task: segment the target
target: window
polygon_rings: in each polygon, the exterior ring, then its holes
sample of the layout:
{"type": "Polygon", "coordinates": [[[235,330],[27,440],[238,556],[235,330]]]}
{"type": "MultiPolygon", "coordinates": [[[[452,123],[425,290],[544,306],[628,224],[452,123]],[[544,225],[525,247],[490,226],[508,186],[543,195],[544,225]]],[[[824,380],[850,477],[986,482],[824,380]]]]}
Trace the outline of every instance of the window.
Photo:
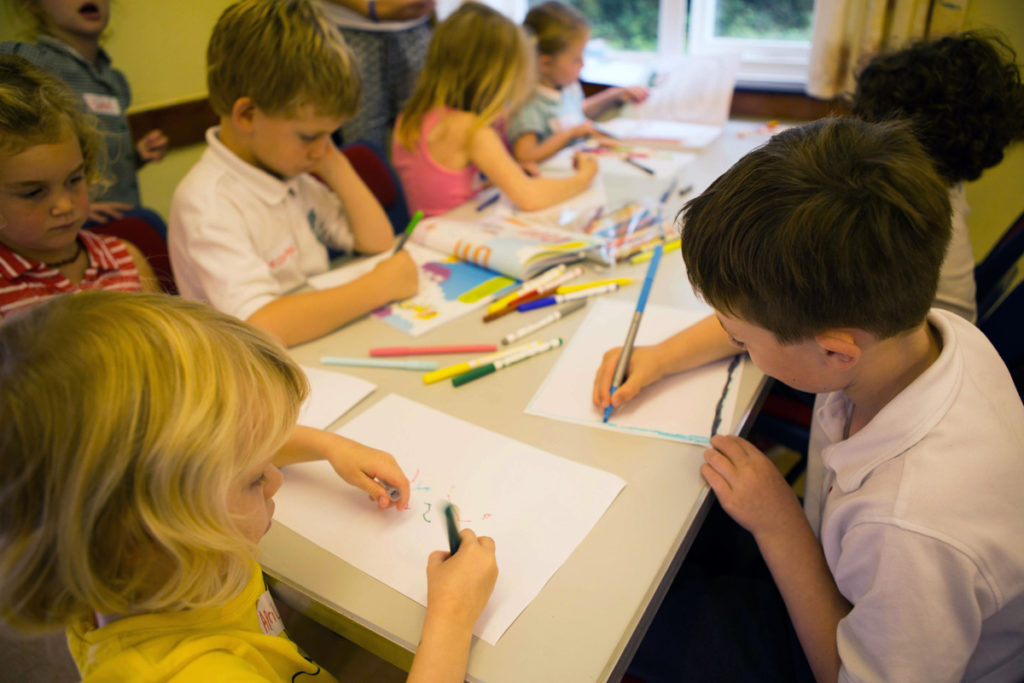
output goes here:
{"type": "MultiPolygon", "coordinates": [[[[583,12],[591,23],[592,37],[587,53],[588,63],[583,76],[585,80],[614,83],[633,82],[651,73],[655,59],[666,60],[686,53],[695,54],[738,53],[740,57],[740,83],[782,86],[800,86],[806,82],[813,8],[813,0],[562,0],[583,12]]],[[[519,20],[529,9],[545,0],[487,0],[489,4],[519,20]]]]}
{"type": "Polygon", "coordinates": [[[691,0],[691,8],[689,33],[691,54],[734,52],[740,55],[739,81],[748,83],[805,85],[809,60],[813,0],[691,0]]]}

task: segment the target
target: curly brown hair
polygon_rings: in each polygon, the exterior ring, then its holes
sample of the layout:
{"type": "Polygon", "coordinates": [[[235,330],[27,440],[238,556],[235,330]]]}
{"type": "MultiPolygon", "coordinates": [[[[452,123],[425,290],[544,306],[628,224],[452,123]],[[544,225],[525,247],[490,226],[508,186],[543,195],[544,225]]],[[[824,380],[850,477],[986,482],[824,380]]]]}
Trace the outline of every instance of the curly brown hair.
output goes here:
{"type": "Polygon", "coordinates": [[[998,35],[967,32],[933,41],[918,43],[908,48],[874,57],[859,74],[852,104],[852,114],[868,121],[907,119],[911,121],[916,135],[933,160],[940,174],[950,184],[978,179],[984,170],[1001,162],[1005,148],[1013,141],[1024,139],[1024,88],[1015,52],[998,35]]]}

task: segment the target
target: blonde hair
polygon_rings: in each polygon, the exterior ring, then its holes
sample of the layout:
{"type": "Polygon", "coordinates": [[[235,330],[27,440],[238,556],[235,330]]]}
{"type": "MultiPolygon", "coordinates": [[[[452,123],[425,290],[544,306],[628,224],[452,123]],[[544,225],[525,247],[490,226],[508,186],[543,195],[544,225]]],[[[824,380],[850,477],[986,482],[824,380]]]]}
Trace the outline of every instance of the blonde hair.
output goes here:
{"type": "Polygon", "coordinates": [[[245,323],[200,304],[170,296],[94,291],[59,297],[0,324],[0,577],[0,613],[18,628],[32,632],[69,624],[92,613],[127,614],[187,609],[221,604],[238,593],[251,577],[254,548],[226,507],[231,483],[278,449],[293,429],[308,387],[304,374],[275,340],[245,323]]]}
{"type": "Polygon", "coordinates": [[[553,57],[564,51],[571,42],[583,36],[589,28],[589,24],[583,14],[574,8],[554,0],[550,0],[531,9],[524,18],[524,26],[528,28],[536,38],[538,54],[553,57]]]}
{"type": "Polygon", "coordinates": [[[419,138],[423,117],[434,107],[448,107],[477,114],[478,120],[470,134],[491,123],[500,116],[505,108],[519,106],[533,89],[534,63],[531,45],[522,28],[491,8],[476,2],[466,2],[435,29],[424,66],[414,91],[403,109],[395,134],[400,143],[407,148],[413,148],[419,138]]]}
{"type": "Polygon", "coordinates": [[[265,114],[287,116],[293,115],[299,107],[311,104],[318,115],[350,118],[358,108],[361,86],[352,54],[339,33],[309,0],[243,0],[227,8],[216,22],[207,50],[207,81],[211,105],[218,115],[228,116],[238,98],[247,97],[265,114]]]}
{"type": "Polygon", "coordinates": [[[83,160],[85,177],[93,193],[101,191],[107,183],[101,173],[106,152],[100,133],[96,130],[94,117],[81,111],[75,94],[60,80],[21,57],[0,55],[0,153],[14,156],[33,146],[61,142],[69,132],[78,140],[83,160]]]}

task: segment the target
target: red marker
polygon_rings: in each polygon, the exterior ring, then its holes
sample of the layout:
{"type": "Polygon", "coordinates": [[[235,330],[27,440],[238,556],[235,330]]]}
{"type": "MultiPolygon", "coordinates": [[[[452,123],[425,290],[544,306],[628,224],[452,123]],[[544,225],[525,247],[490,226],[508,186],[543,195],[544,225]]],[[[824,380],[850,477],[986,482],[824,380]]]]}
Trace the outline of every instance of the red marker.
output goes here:
{"type": "Polygon", "coordinates": [[[496,344],[474,344],[468,345],[423,346],[403,347],[382,347],[370,349],[370,356],[399,356],[468,353],[481,353],[494,352],[498,348],[496,344]]]}

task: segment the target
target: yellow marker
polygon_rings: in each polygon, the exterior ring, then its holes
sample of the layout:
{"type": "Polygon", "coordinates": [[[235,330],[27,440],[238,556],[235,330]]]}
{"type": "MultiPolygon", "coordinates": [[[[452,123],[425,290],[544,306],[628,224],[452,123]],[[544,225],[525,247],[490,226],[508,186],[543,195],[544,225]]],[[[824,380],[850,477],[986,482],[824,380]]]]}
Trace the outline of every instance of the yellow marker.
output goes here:
{"type": "Polygon", "coordinates": [[[599,281],[560,286],[556,290],[555,294],[565,294],[610,284],[616,284],[623,286],[630,284],[634,279],[630,277],[617,278],[599,281]]]}
{"type": "MultiPolygon", "coordinates": [[[[630,264],[636,264],[648,261],[652,258],[654,249],[638,254],[630,258],[630,264]]],[[[676,250],[680,248],[681,242],[680,238],[677,238],[666,243],[662,252],[667,252],[676,250]]]]}
{"type": "Polygon", "coordinates": [[[424,384],[430,384],[459,375],[502,358],[511,354],[520,352],[544,342],[537,341],[487,355],[426,373],[422,376],[424,384]]]}

